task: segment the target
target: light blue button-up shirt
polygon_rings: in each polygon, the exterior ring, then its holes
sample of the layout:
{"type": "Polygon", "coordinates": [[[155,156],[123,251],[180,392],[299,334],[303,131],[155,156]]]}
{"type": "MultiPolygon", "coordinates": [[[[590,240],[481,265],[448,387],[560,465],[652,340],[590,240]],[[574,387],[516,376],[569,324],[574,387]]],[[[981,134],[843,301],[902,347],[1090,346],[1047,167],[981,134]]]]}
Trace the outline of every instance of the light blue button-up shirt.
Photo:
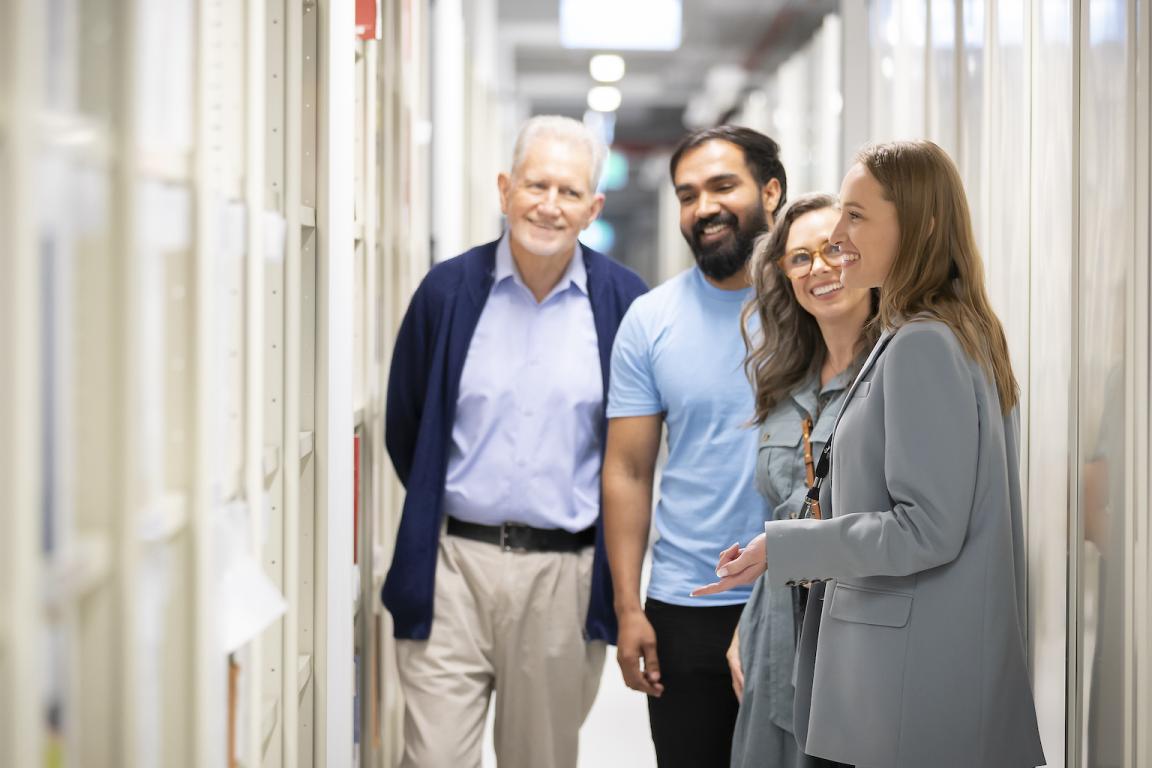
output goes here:
{"type": "Polygon", "coordinates": [[[595,524],[600,504],[601,430],[604,396],[596,331],[587,289],[587,276],[579,244],[567,270],[553,290],[539,304],[516,270],[506,232],[496,251],[494,281],[470,345],[462,373],[448,464],[444,505],[446,514],[465,521],[490,525],[508,522],[578,531],[595,524]]]}

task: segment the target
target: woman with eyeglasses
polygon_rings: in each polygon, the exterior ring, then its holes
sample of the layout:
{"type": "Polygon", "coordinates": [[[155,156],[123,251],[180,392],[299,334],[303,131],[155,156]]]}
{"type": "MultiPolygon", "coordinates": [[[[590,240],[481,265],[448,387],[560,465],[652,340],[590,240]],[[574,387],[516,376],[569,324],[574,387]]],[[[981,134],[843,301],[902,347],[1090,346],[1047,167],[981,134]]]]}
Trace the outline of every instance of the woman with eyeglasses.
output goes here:
{"type": "MultiPolygon", "coordinates": [[[[875,315],[875,291],[847,288],[841,282],[841,254],[829,241],[840,213],[833,195],[809,194],[794,201],[780,216],[774,229],[757,242],[750,265],[755,297],[745,306],[743,326],[764,329],[744,338],[748,349],[746,368],[755,392],[755,422],[760,432],[756,475],[757,485],[775,519],[797,518],[812,478],[815,460],[827,441],[845,392],[880,333],[868,323],[875,315]]],[[[832,764],[800,753],[792,730],[793,696],[792,677],[797,617],[802,611],[808,588],[771,587],[760,577],[744,610],[728,656],[734,687],[741,701],[733,741],[731,764],[734,768],[771,765],[775,768],[813,768],[832,764]]]]}
{"type": "Polygon", "coordinates": [[[1019,481],[1017,390],[1002,326],[990,307],[963,186],[953,162],[935,143],[918,141],[876,145],[862,151],[841,185],[841,214],[830,240],[840,248],[844,288],[879,288],[880,338],[852,385],[814,475],[823,519],[772,520],[745,548],[735,545],[719,555],[718,582],[696,591],[704,594],[754,582],[766,569],[768,586],[826,582],[822,605],[808,604],[797,656],[795,718],[797,740],[806,753],[866,768],[1030,768],[1046,763],[1039,738],[1025,649],[1023,524],[1019,481]]]}

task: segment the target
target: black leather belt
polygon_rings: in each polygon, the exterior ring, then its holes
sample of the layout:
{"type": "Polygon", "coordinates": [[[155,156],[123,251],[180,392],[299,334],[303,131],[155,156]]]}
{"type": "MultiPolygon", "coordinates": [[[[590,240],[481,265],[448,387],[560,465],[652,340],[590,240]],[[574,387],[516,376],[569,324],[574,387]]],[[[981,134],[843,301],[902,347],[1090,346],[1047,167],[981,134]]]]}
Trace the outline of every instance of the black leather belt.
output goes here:
{"type": "Polygon", "coordinates": [[[498,545],[505,551],[528,552],[574,552],[593,545],[595,541],[595,528],[591,527],[575,533],[560,529],[542,529],[519,524],[507,523],[497,526],[477,524],[448,517],[447,524],[447,534],[498,545]]]}

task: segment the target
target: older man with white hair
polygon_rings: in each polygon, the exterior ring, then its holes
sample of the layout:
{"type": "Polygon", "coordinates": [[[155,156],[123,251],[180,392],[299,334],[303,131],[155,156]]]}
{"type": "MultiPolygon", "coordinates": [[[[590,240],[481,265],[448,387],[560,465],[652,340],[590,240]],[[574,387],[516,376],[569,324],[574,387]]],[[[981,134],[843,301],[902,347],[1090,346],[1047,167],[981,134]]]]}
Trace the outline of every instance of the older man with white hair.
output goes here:
{"type": "Polygon", "coordinates": [[[401,682],[406,701],[404,766],[427,768],[480,764],[481,742],[490,695],[496,690],[495,747],[501,768],[576,766],[579,729],[597,692],[607,642],[615,642],[616,622],[601,529],[600,478],[606,427],[604,408],[612,344],[621,319],[634,298],[647,290],[639,277],[577,240],[604,205],[596,186],[607,149],[584,125],[566,117],[543,116],[530,119],[519,132],[509,172],[497,176],[507,226],[501,238],[434,266],[413,296],[396,341],[388,388],[386,436],[388,451],[407,492],[393,561],[382,596],[395,621],[401,682]]]}

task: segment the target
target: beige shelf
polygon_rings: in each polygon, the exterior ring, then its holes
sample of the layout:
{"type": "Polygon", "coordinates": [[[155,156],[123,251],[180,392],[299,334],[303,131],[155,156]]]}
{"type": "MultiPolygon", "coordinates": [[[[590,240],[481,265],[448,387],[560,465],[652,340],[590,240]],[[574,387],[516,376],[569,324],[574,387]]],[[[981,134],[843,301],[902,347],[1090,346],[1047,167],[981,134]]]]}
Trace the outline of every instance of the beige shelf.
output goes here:
{"type": "Polygon", "coordinates": [[[140,541],[150,543],[157,543],[170,540],[184,529],[188,522],[187,499],[183,494],[166,494],[154,508],[141,515],[137,525],[137,536],[140,541]]]}
{"type": "Polygon", "coordinates": [[[45,611],[50,616],[55,616],[66,607],[79,601],[106,580],[110,572],[111,557],[109,540],[102,534],[85,534],[78,537],[70,549],[61,553],[49,561],[45,582],[45,611]]]}
{"type": "Polygon", "coordinates": [[[81,156],[101,161],[107,161],[113,154],[112,144],[105,126],[86,115],[52,110],[43,110],[38,117],[38,128],[41,141],[51,149],[72,153],[77,153],[81,156]]]}
{"type": "Polygon", "coordinates": [[[265,484],[270,483],[280,466],[280,453],[279,446],[270,444],[265,446],[263,454],[262,464],[265,484]]]}
{"type": "Polygon", "coordinates": [[[302,462],[312,454],[314,449],[314,433],[311,431],[299,432],[299,438],[298,442],[299,448],[299,457],[302,462]]]}
{"type": "Polygon", "coordinates": [[[312,673],[312,656],[309,654],[300,654],[298,660],[298,695],[302,698],[307,685],[311,679],[312,673]]]}
{"type": "Polygon", "coordinates": [[[276,730],[280,717],[280,699],[276,696],[266,696],[263,703],[262,724],[262,755],[266,756],[276,730]]]}

